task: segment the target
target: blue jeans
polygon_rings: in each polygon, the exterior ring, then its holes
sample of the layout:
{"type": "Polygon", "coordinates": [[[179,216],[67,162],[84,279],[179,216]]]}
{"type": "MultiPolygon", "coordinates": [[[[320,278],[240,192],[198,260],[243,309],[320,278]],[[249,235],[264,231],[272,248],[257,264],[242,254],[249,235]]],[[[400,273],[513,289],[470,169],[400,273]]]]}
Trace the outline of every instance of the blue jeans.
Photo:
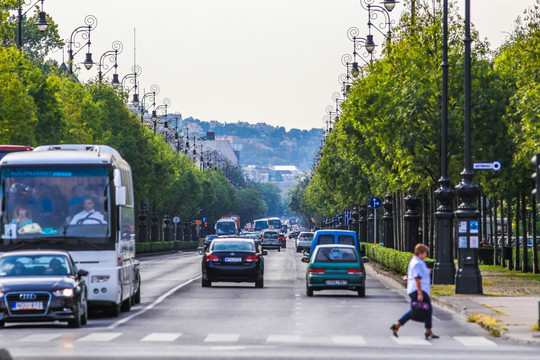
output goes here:
{"type": "MultiPolygon", "coordinates": [[[[423,302],[430,304],[429,308],[428,313],[425,320],[425,328],[427,329],[431,329],[432,327],[432,308],[430,299],[429,295],[425,292],[423,290],[423,302]]],[[[398,321],[401,325],[404,325],[409,319],[410,321],[412,310],[412,302],[417,300],[418,295],[417,291],[414,292],[410,294],[409,295],[409,296],[411,300],[411,309],[401,317],[398,321]]]]}

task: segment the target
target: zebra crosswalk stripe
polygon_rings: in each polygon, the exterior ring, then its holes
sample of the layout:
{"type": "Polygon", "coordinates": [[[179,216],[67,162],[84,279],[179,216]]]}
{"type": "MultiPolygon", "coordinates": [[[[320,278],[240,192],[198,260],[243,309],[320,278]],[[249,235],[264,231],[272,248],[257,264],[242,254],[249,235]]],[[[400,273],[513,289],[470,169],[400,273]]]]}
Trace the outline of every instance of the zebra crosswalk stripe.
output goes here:
{"type": "Polygon", "coordinates": [[[122,333],[92,333],[88,335],[81,338],[76,341],[78,342],[108,342],[122,335],[122,333]]]}
{"type": "Polygon", "coordinates": [[[151,333],[146,336],[139,341],[146,342],[172,342],[179,338],[183,334],[179,333],[151,333]]]}

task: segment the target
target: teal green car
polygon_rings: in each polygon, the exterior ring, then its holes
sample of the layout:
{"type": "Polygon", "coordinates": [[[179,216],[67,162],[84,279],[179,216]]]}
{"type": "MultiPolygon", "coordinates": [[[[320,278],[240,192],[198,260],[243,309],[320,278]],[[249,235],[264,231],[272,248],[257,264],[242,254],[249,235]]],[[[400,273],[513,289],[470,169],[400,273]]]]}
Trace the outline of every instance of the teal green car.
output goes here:
{"type": "Polygon", "coordinates": [[[363,262],[369,261],[367,257],[360,257],[355,247],[350,245],[331,244],[333,245],[320,245],[316,247],[310,260],[306,255],[301,261],[308,263],[306,271],[306,292],[307,296],[313,296],[313,292],[319,290],[348,290],[357,291],[359,297],[365,297],[365,281],[366,277],[363,262]]]}

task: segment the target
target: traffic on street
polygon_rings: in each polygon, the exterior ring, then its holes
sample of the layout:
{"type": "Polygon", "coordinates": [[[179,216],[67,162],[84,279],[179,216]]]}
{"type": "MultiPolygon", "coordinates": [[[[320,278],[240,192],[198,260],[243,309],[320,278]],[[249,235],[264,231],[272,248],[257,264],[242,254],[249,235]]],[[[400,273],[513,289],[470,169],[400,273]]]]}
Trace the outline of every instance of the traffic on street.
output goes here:
{"type": "Polygon", "coordinates": [[[386,286],[368,270],[366,278],[366,297],[362,298],[347,290],[318,291],[312,298],[305,294],[307,265],[301,261],[303,255],[296,252],[291,239],[288,246],[283,252],[271,251],[265,258],[265,288],[255,288],[252,283],[214,282],[211,287],[201,286],[201,255],[195,251],[157,255],[140,258],[141,276],[144,280],[141,303],[117,317],[108,317],[99,312],[91,312],[86,326],[79,329],[70,329],[59,323],[8,323],[0,334],[0,343],[17,359],[90,359],[105,358],[109,359],[224,358],[306,358],[344,359],[361,358],[423,358],[447,359],[460,357],[474,359],[537,359],[538,348],[489,337],[485,331],[456,314],[438,307],[434,309],[434,327],[440,336],[437,340],[424,340],[422,324],[416,323],[402,329],[398,338],[392,336],[389,326],[408,306],[406,299],[398,290],[386,286]]]}

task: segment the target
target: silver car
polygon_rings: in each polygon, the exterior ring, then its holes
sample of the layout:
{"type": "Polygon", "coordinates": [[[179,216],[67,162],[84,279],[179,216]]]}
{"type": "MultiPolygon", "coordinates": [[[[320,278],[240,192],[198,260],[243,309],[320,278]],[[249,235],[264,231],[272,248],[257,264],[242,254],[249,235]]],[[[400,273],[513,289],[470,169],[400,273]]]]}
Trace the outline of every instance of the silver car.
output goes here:
{"type": "Polygon", "coordinates": [[[279,235],[277,231],[271,230],[266,230],[261,233],[262,250],[263,249],[277,249],[279,253],[280,252],[281,246],[279,240],[279,235]]]}
{"type": "Polygon", "coordinates": [[[308,250],[310,249],[312,240],[313,240],[314,234],[313,232],[300,232],[297,238],[296,239],[296,250],[297,252],[301,252],[303,250],[308,250]]]}

